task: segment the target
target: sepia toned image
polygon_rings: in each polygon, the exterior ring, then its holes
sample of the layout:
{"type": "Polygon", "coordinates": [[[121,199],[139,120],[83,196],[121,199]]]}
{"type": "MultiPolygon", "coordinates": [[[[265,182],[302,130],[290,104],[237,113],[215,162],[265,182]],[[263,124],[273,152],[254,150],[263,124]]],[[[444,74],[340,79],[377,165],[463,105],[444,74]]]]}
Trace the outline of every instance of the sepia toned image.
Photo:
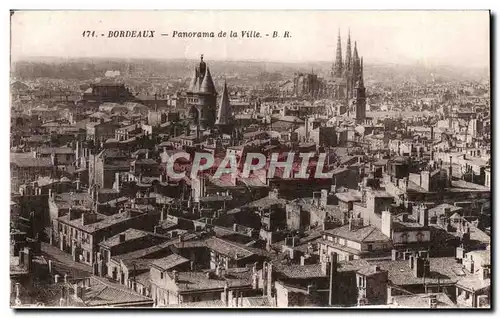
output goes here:
{"type": "Polygon", "coordinates": [[[10,68],[10,307],[15,308],[225,308],[422,309],[488,309],[492,308],[491,278],[491,186],[490,11],[11,11],[10,68]]]}

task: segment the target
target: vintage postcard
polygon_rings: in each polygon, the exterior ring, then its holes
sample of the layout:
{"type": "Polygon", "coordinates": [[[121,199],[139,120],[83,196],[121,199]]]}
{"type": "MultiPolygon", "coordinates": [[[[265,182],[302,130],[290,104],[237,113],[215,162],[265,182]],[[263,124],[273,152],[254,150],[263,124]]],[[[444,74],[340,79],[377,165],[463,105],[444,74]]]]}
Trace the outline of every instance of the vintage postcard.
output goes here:
{"type": "Polygon", "coordinates": [[[10,257],[11,307],[132,308],[407,308],[491,308],[491,158],[490,11],[21,11],[11,11],[10,257]]]}

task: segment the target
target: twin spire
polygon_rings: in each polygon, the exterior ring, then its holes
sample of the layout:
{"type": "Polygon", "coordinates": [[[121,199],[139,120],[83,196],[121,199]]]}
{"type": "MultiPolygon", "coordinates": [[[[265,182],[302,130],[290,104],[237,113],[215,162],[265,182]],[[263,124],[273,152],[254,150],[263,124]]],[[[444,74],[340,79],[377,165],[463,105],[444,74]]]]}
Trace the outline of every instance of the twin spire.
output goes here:
{"type": "Polygon", "coordinates": [[[333,77],[337,78],[341,78],[346,76],[354,79],[354,81],[363,81],[363,75],[362,58],[359,57],[357,47],[357,41],[354,42],[354,48],[351,56],[351,42],[350,29],[348,35],[346,49],[345,60],[342,59],[342,53],[340,29],[339,29],[337,42],[336,57],[335,61],[332,68],[332,73],[333,77]]]}

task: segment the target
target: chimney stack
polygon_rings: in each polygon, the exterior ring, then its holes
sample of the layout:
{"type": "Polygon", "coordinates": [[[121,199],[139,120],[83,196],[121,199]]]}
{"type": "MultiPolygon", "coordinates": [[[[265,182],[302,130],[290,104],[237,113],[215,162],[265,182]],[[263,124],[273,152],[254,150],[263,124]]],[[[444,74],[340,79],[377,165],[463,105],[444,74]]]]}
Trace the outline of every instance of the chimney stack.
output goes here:
{"type": "Polygon", "coordinates": [[[422,226],[426,227],[428,226],[429,218],[429,211],[427,207],[422,205],[422,206],[419,207],[420,216],[419,214],[419,222],[422,226]]]}
{"type": "Polygon", "coordinates": [[[337,270],[337,253],[332,253],[331,252],[330,257],[329,282],[329,305],[332,306],[334,302],[333,297],[335,293],[334,289],[336,285],[335,284],[335,278],[337,270]]]}
{"type": "Polygon", "coordinates": [[[381,229],[382,233],[391,239],[392,239],[392,216],[390,212],[391,211],[386,210],[382,212],[382,216],[381,229]]]}
{"type": "Polygon", "coordinates": [[[433,295],[429,295],[429,308],[437,308],[437,295],[435,294],[431,294],[433,295]]]}
{"type": "Polygon", "coordinates": [[[450,161],[449,174],[449,185],[451,188],[452,176],[452,156],[449,156],[450,161]]]}

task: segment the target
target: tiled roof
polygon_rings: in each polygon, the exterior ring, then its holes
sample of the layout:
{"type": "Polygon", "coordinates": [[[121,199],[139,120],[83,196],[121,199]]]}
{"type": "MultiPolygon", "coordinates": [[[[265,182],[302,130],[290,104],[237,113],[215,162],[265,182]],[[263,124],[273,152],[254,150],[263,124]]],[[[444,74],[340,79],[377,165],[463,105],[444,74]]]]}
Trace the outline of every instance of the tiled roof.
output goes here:
{"type": "Polygon", "coordinates": [[[69,219],[69,214],[61,217],[57,220],[70,225],[84,231],[88,233],[92,233],[115,225],[121,223],[128,221],[132,218],[142,216],[143,213],[137,211],[136,214],[131,217],[128,212],[120,213],[109,216],[97,213],[97,221],[93,223],[82,225],[81,218],[79,218],[72,220],[69,219]]]}
{"type": "Polygon", "coordinates": [[[491,251],[489,250],[476,250],[478,251],[473,251],[466,253],[466,256],[472,256],[474,259],[476,263],[476,265],[483,266],[487,265],[491,265],[491,251]],[[477,260],[480,260],[480,263],[478,264],[477,260]]]}
{"type": "Polygon", "coordinates": [[[458,286],[474,291],[478,291],[486,288],[490,288],[491,286],[491,280],[489,279],[482,280],[478,277],[470,277],[459,280],[457,283],[458,286]]]}
{"type": "Polygon", "coordinates": [[[244,297],[243,300],[243,307],[271,307],[272,305],[269,299],[269,297],[265,296],[258,296],[256,297],[244,297]]]}
{"type": "Polygon", "coordinates": [[[321,264],[313,264],[311,265],[287,265],[283,266],[277,265],[276,270],[280,272],[284,275],[289,278],[298,279],[304,279],[321,277],[325,277],[325,275],[322,271],[321,264]]]}
{"type": "Polygon", "coordinates": [[[361,201],[361,198],[360,198],[356,196],[351,192],[339,192],[341,193],[336,193],[335,195],[340,201],[347,202],[357,201],[361,201]]]}
{"type": "Polygon", "coordinates": [[[75,152],[76,151],[69,147],[41,147],[37,149],[37,153],[44,154],[53,154],[51,153],[58,154],[74,154],[75,152]]]}
{"type": "Polygon", "coordinates": [[[324,244],[333,248],[350,253],[350,254],[359,255],[363,253],[359,250],[343,245],[326,240],[320,238],[319,243],[324,244]]]}
{"type": "MultiPolygon", "coordinates": [[[[165,251],[170,250],[171,247],[178,243],[178,239],[177,238],[146,248],[138,250],[124,254],[118,255],[111,257],[114,259],[120,260],[124,260],[142,258],[146,258],[153,254],[161,251],[165,251]]],[[[192,239],[196,237],[196,234],[189,234],[184,236],[184,241],[192,239]]],[[[184,243],[190,243],[189,241],[184,243]]]]}
{"type": "Polygon", "coordinates": [[[260,199],[256,200],[244,205],[246,207],[266,208],[270,207],[274,205],[281,205],[283,206],[288,202],[284,199],[276,199],[268,197],[265,197],[260,199]]]}
{"type": "Polygon", "coordinates": [[[11,163],[16,165],[19,167],[46,167],[48,168],[53,166],[51,158],[11,158],[11,163]]]}
{"type": "Polygon", "coordinates": [[[132,307],[135,305],[148,303],[153,304],[153,300],[149,298],[136,293],[126,287],[102,278],[92,277],[90,279],[90,288],[84,291],[82,299],[85,306],[95,307],[112,306],[128,306],[132,307]]]}
{"type": "Polygon", "coordinates": [[[455,308],[457,307],[445,293],[433,293],[431,294],[426,294],[406,295],[392,296],[392,301],[394,305],[398,307],[419,308],[429,308],[429,299],[431,295],[435,295],[437,302],[437,308],[455,308]]]}
{"type": "Polygon", "coordinates": [[[175,254],[171,254],[171,255],[158,259],[152,262],[152,265],[162,270],[162,271],[166,271],[172,268],[185,263],[190,261],[189,260],[179,255],[175,254]]]}
{"type": "Polygon", "coordinates": [[[148,232],[131,228],[123,232],[111,237],[103,242],[99,244],[107,247],[111,247],[116,246],[122,243],[121,241],[120,243],[120,237],[123,233],[125,236],[125,241],[129,241],[143,237],[147,236],[150,234],[148,232]]]}
{"type": "Polygon", "coordinates": [[[452,284],[463,278],[472,275],[467,272],[462,264],[457,263],[454,257],[442,257],[440,258],[430,258],[430,275],[426,277],[416,277],[409,265],[409,261],[405,260],[399,260],[395,261],[389,260],[377,260],[379,261],[369,262],[374,265],[379,265],[383,270],[387,270],[389,273],[389,280],[394,284],[403,286],[404,285],[413,285],[426,283],[429,284],[435,284],[439,283],[444,284],[452,284]]]}
{"type": "Polygon", "coordinates": [[[444,210],[447,208],[451,209],[450,210],[450,212],[455,212],[463,209],[460,207],[459,207],[445,203],[442,204],[438,205],[430,209],[429,210],[429,216],[439,216],[444,214],[444,210]]]}
{"type": "Polygon", "coordinates": [[[227,282],[228,288],[251,287],[252,272],[252,268],[229,268],[224,277],[208,278],[206,272],[178,272],[178,282],[176,285],[179,292],[184,292],[214,289],[223,289],[227,282]]]}
{"type": "Polygon", "coordinates": [[[390,241],[390,239],[380,231],[377,227],[370,225],[359,228],[355,228],[350,231],[349,228],[349,224],[344,226],[333,229],[324,231],[325,233],[357,242],[365,242],[386,241],[390,241]]]}
{"type": "Polygon", "coordinates": [[[212,250],[216,252],[230,257],[234,259],[240,259],[249,257],[255,254],[254,253],[234,243],[230,242],[217,238],[211,238],[206,241],[207,247],[212,250]]]}

